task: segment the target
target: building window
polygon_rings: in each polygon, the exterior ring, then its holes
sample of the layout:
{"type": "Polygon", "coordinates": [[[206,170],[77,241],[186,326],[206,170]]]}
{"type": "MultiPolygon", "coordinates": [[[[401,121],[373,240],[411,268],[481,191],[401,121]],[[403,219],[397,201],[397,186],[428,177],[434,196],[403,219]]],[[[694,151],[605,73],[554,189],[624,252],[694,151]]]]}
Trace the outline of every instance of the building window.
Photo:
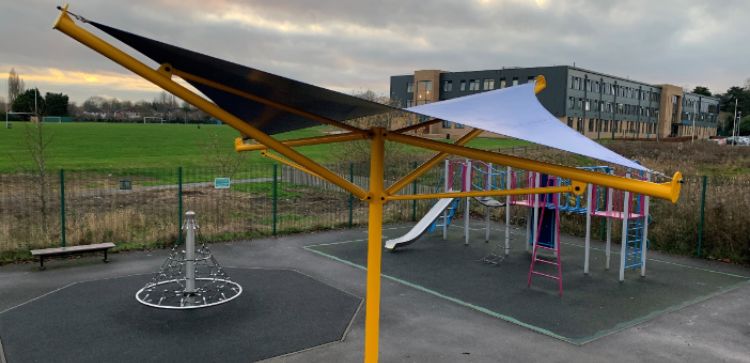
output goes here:
{"type": "Polygon", "coordinates": [[[444,82],[444,86],[443,88],[445,92],[451,92],[452,90],[452,81],[448,80],[447,80],[445,81],[444,82]]]}
{"type": "Polygon", "coordinates": [[[512,80],[512,85],[514,86],[518,85],[518,77],[513,77],[512,80]]]}
{"type": "Polygon", "coordinates": [[[451,121],[447,121],[443,120],[442,123],[442,128],[445,129],[450,129],[451,127],[451,121]]]}
{"type": "Polygon", "coordinates": [[[412,107],[414,104],[413,100],[409,99],[408,101],[407,99],[406,106],[407,107],[412,107]]]}
{"type": "Polygon", "coordinates": [[[593,132],[594,130],[594,119],[589,119],[588,122],[588,130],[589,132],[593,132]]]}
{"type": "Polygon", "coordinates": [[[407,93],[413,93],[413,89],[414,83],[411,81],[410,80],[407,84],[407,93]]]}
{"type": "Polygon", "coordinates": [[[572,76],[571,77],[571,89],[576,89],[578,88],[578,84],[579,80],[578,77],[572,76]]]}
{"type": "Polygon", "coordinates": [[[465,80],[461,80],[460,83],[460,91],[466,91],[466,82],[465,80]]]}
{"type": "Polygon", "coordinates": [[[567,119],[567,123],[568,127],[573,127],[573,119],[572,117],[568,117],[567,119]]]}
{"type": "Polygon", "coordinates": [[[575,109],[575,98],[573,97],[569,97],[569,108],[571,109],[575,109]]]}
{"type": "Polygon", "coordinates": [[[590,111],[590,101],[588,100],[586,100],[584,104],[584,110],[586,111],[590,111]]]}
{"type": "Polygon", "coordinates": [[[500,88],[505,88],[506,86],[506,82],[505,78],[501,78],[500,81],[500,88]]]}
{"type": "Polygon", "coordinates": [[[495,80],[493,79],[484,79],[483,89],[486,90],[491,90],[495,88],[495,80]]]}
{"type": "Polygon", "coordinates": [[[463,124],[455,123],[454,124],[454,128],[457,129],[463,129],[464,127],[464,125],[463,124]]]}
{"type": "Polygon", "coordinates": [[[583,109],[583,100],[582,98],[578,98],[577,101],[577,108],[579,109],[583,109]]]}
{"type": "Polygon", "coordinates": [[[534,82],[535,78],[535,76],[528,76],[527,81],[527,83],[531,83],[534,82]]]}
{"type": "Polygon", "coordinates": [[[469,81],[469,90],[472,91],[478,91],[479,89],[479,80],[475,80],[471,79],[469,81]]]}

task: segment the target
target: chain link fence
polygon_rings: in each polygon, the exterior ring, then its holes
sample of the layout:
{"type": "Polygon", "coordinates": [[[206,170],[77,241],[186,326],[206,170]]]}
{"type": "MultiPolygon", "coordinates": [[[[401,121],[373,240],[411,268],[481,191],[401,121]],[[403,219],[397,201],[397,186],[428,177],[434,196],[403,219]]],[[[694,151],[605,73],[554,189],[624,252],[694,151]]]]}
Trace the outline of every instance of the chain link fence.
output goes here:
{"type": "MultiPolygon", "coordinates": [[[[224,241],[339,228],[351,228],[367,224],[367,204],[338,187],[287,166],[258,164],[231,170],[219,168],[189,168],[70,171],[59,170],[41,175],[30,172],[0,174],[0,261],[7,262],[30,258],[29,249],[116,241],[119,249],[136,249],[169,246],[181,240],[180,226],[184,212],[191,210],[197,212],[202,238],[211,241],[224,241]],[[221,188],[222,179],[231,178],[229,188],[221,188]]],[[[746,264],[750,262],[750,217],[746,214],[750,201],[750,178],[746,176],[724,178],[716,177],[687,176],[678,205],[654,199],[651,211],[650,248],[680,254],[700,256],[746,264]]],[[[388,202],[384,212],[384,223],[416,221],[432,206],[434,200],[388,202]]],[[[365,163],[341,163],[327,166],[334,172],[364,188],[368,185],[369,165],[365,163]]],[[[431,193],[439,190],[443,174],[442,167],[437,167],[403,189],[399,193],[431,193]]],[[[387,182],[393,182],[413,169],[418,161],[398,163],[385,171],[387,182]]],[[[583,236],[583,216],[563,216],[562,231],[583,236]]],[[[493,214],[493,219],[504,221],[503,210],[493,214]]],[[[514,222],[525,223],[525,218],[512,218],[514,222]]],[[[594,237],[601,227],[594,225],[594,237]]]]}

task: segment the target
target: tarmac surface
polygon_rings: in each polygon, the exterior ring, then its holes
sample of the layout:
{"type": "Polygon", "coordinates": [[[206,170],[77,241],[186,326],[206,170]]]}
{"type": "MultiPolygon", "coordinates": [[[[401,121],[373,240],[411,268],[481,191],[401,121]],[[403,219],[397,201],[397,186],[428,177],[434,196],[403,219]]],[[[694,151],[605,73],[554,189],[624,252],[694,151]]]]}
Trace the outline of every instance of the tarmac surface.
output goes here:
{"type": "MultiPolygon", "coordinates": [[[[605,361],[628,362],[750,362],[750,284],[742,283],[732,290],[663,314],[582,345],[572,344],[531,330],[422,290],[384,277],[382,284],[380,349],[380,362],[494,362],[501,361],[598,362],[605,361]]],[[[212,251],[223,266],[233,268],[292,270],[354,296],[364,298],[366,289],[364,269],[332,259],[304,247],[327,243],[366,240],[366,229],[356,229],[292,235],[283,237],[213,244],[212,251]]],[[[67,260],[50,260],[45,271],[38,271],[35,263],[0,266],[0,317],[14,310],[9,309],[73,283],[154,273],[169,252],[161,250],[111,254],[112,263],[103,264],[98,256],[67,260]]],[[[299,352],[268,359],[267,362],[361,362],[364,337],[364,307],[357,312],[343,340],[299,352]]],[[[650,252],[651,259],[740,276],[750,276],[750,270],[715,262],[677,257],[650,252]]],[[[384,239],[395,237],[407,231],[410,225],[386,227],[384,239]]],[[[568,245],[582,244],[579,239],[563,236],[563,253],[574,248],[568,245]]],[[[37,345],[51,344],[53,338],[39,335],[37,345]]],[[[494,225],[493,238],[502,238],[501,225],[494,225]]],[[[98,337],[92,336],[84,343],[94,349],[98,337]]],[[[517,242],[523,239],[523,231],[514,230],[513,237],[517,242]]],[[[624,284],[636,284],[636,278],[630,274],[624,284]]],[[[123,355],[131,348],[124,344],[119,350],[123,355]]],[[[545,286],[539,285],[534,291],[544,292],[545,286]]],[[[445,243],[462,244],[461,239],[445,243]]],[[[12,351],[13,347],[2,346],[7,351],[12,351]]],[[[246,360],[254,360],[249,353],[246,360]]],[[[3,346],[7,341],[1,336],[3,346]]]]}

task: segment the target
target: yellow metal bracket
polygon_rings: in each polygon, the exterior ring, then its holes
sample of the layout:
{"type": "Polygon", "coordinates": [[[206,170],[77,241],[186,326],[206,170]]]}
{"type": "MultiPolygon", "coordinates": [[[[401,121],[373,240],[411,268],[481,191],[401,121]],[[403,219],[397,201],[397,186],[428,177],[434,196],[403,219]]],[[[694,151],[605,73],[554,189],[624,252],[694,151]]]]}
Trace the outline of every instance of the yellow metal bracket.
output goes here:
{"type": "MultiPolygon", "coordinates": [[[[283,144],[290,147],[324,144],[357,140],[363,140],[368,138],[368,133],[357,133],[349,132],[351,133],[346,133],[331,135],[319,136],[292,140],[282,141],[283,144]]],[[[253,144],[246,144],[242,138],[235,138],[235,151],[239,152],[248,151],[266,150],[269,148],[262,144],[255,143],[253,144]]]]}
{"type": "Polygon", "coordinates": [[[164,63],[157,69],[157,73],[158,72],[164,76],[169,79],[171,79],[173,74],[173,68],[170,64],[166,63],[164,63]]]}

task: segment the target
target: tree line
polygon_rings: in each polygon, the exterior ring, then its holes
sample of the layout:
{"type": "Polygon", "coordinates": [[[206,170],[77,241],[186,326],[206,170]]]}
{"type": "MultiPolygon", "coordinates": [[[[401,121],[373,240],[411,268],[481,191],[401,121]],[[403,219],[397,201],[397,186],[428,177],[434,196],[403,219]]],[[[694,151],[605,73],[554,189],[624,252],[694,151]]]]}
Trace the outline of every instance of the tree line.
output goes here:
{"type": "MultiPolygon", "coordinates": [[[[0,104],[10,111],[34,114],[41,116],[71,116],[77,120],[86,121],[111,121],[134,122],[143,121],[143,117],[157,117],[167,122],[209,121],[210,117],[201,111],[185,102],[179,103],[174,95],[162,92],[151,101],[142,100],[135,102],[97,96],[90,97],[80,105],[69,101],[69,97],[62,93],[47,92],[43,96],[37,88],[26,89],[24,82],[15,70],[11,68],[8,78],[8,92],[7,107],[0,96],[0,104]]],[[[743,116],[738,123],[741,135],[750,135],[750,78],[743,86],[732,86],[724,93],[712,93],[706,86],[698,86],[693,89],[693,93],[720,98],[720,111],[731,114],[719,122],[718,129],[719,134],[730,135],[734,125],[733,118],[735,107],[743,116]]]]}
{"type": "Polygon", "coordinates": [[[2,112],[11,111],[17,113],[25,113],[29,115],[13,115],[12,119],[27,119],[31,115],[42,116],[72,116],[75,120],[86,121],[111,121],[134,122],[143,121],[143,117],[156,117],[168,122],[209,121],[210,117],[201,111],[185,102],[179,103],[174,95],[162,92],[151,101],[140,100],[135,102],[97,96],[92,96],[79,105],[69,100],[69,96],[63,93],[47,92],[43,94],[36,88],[26,89],[24,82],[15,70],[11,68],[8,78],[8,94],[7,105],[0,96],[0,103],[3,107],[2,112]]]}

